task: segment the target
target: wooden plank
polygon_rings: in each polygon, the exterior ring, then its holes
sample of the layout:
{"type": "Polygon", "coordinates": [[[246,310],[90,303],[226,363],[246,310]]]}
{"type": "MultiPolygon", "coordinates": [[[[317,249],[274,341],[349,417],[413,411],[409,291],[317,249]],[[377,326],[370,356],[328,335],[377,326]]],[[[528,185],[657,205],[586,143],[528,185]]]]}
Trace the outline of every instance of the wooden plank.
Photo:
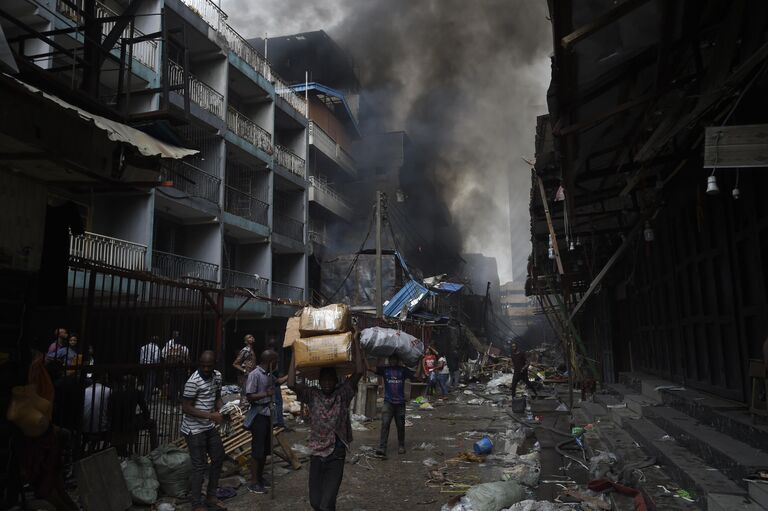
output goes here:
{"type": "Polygon", "coordinates": [[[768,124],[756,125],[707,127],[705,131],[704,150],[704,161],[703,166],[707,168],[768,167],[768,124]]]}
{"type": "Polygon", "coordinates": [[[646,3],[649,0],[625,0],[589,23],[575,30],[561,39],[561,43],[562,47],[567,49],[601,29],[628,14],[646,3]]]}
{"type": "Polygon", "coordinates": [[[564,270],[560,256],[558,244],[556,235],[552,221],[545,190],[542,178],[537,176],[538,183],[545,214],[549,231],[552,241],[558,271],[560,275],[564,275],[564,270]]]}
{"type": "Polygon", "coordinates": [[[301,462],[298,459],[282,433],[276,433],[274,436],[287,458],[286,461],[288,461],[291,465],[294,470],[299,470],[302,466],[301,462]]]}
{"type": "Polygon", "coordinates": [[[583,131],[593,127],[616,115],[649,102],[655,98],[655,93],[650,93],[621,104],[610,110],[602,113],[588,120],[569,125],[556,131],[555,135],[560,136],[564,136],[569,134],[583,131]]]}

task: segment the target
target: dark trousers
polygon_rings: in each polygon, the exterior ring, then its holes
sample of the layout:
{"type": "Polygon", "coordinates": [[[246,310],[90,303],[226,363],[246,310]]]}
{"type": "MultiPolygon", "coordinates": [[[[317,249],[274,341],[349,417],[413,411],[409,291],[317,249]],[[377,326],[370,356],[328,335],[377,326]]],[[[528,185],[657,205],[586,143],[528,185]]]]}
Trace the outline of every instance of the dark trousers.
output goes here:
{"type": "Polygon", "coordinates": [[[157,377],[157,373],[155,369],[148,369],[145,374],[143,391],[145,400],[148,405],[150,404],[153,393],[156,386],[157,377]]]}
{"type": "Polygon", "coordinates": [[[518,384],[522,381],[526,387],[530,390],[536,395],[537,393],[535,388],[531,381],[528,378],[527,371],[515,371],[514,374],[512,384],[512,396],[515,395],[518,384]]]}
{"type": "Polygon", "coordinates": [[[400,447],[404,447],[405,427],[405,404],[393,404],[385,401],[382,408],[380,440],[379,446],[381,450],[386,450],[391,422],[394,417],[397,431],[398,443],[400,447]]]}
{"type": "Polygon", "coordinates": [[[309,480],[309,494],[311,507],[315,511],[335,511],[338,492],[342,481],[345,461],[346,451],[345,447],[337,447],[328,457],[311,456],[309,480]]]}
{"type": "Polygon", "coordinates": [[[190,479],[190,498],[193,509],[203,504],[202,491],[202,485],[208,464],[208,456],[211,461],[208,477],[208,485],[206,493],[208,498],[215,498],[225,453],[223,445],[218,429],[215,427],[206,431],[192,435],[185,435],[192,463],[192,471],[190,479]]]}

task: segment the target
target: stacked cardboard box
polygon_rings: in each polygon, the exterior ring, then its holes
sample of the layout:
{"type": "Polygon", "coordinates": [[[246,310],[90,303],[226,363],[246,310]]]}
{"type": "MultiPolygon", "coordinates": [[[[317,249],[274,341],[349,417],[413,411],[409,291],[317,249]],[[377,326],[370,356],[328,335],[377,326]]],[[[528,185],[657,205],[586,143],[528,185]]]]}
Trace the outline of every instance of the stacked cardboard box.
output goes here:
{"type": "Polygon", "coordinates": [[[289,319],[284,342],[284,346],[292,346],[296,363],[296,369],[307,376],[317,373],[320,367],[335,367],[342,370],[348,369],[352,362],[352,345],[353,335],[351,331],[349,309],[345,304],[334,304],[321,308],[305,307],[302,311],[300,316],[289,319]]]}

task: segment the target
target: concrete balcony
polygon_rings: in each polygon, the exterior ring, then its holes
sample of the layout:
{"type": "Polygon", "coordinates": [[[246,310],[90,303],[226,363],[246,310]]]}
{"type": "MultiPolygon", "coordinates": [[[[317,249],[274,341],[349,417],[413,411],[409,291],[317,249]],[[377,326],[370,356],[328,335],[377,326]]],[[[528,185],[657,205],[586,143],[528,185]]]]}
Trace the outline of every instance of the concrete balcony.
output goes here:
{"type": "Polygon", "coordinates": [[[268,80],[270,75],[270,67],[268,61],[236,31],[229,25],[225,23],[222,28],[222,32],[227,42],[229,49],[239,57],[259,74],[264,78],[268,80]]]}
{"type": "Polygon", "coordinates": [[[282,167],[305,180],[306,178],[306,161],[285,147],[279,145],[275,145],[275,162],[282,167]]]}
{"type": "Polygon", "coordinates": [[[269,204],[258,199],[248,193],[227,185],[225,188],[225,195],[224,210],[227,212],[253,222],[266,226],[268,225],[268,218],[269,204]]]}
{"type": "Polygon", "coordinates": [[[272,297],[292,301],[303,301],[304,297],[304,290],[303,288],[272,281],[272,297]]]}
{"type": "Polygon", "coordinates": [[[146,264],[147,246],[86,231],[83,235],[70,236],[69,254],[70,258],[115,268],[132,271],[146,271],[146,264]]]}
{"type": "Polygon", "coordinates": [[[210,0],[181,0],[182,3],[186,5],[211,27],[215,30],[221,33],[223,28],[226,24],[227,15],[213,2],[210,0]]]}
{"type": "Polygon", "coordinates": [[[334,190],[326,183],[322,181],[315,176],[309,176],[309,201],[313,202],[336,215],[348,221],[352,221],[354,213],[352,209],[340,194],[334,190]]]}
{"type": "MultiPolygon", "coordinates": [[[[191,101],[210,113],[221,119],[225,119],[224,96],[210,86],[206,84],[190,73],[186,73],[188,84],[188,88],[191,101]]],[[[169,60],[168,72],[169,86],[176,86],[184,84],[185,72],[183,67],[175,62],[169,60]]],[[[182,95],[184,94],[184,87],[175,91],[182,95]]]]}
{"type": "Polygon", "coordinates": [[[275,233],[285,236],[295,241],[303,242],[304,228],[304,223],[296,219],[290,217],[284,214],[275,212],[273,220],[273,229],[275,233]]]}
{"type": "Polygon", "coordinates": [[[351,175],[356,176],[355,162],[349,154],[331,137],[315,123],[310,121],[309,126],[309,144],[313,146],[351,175]]]}
{"type": "Polygon", "coordinates": [[[229,130],[261,150],[270,155],[274,153],[272,145],[272,138],[269,132],[259,126],[244,114],[229,106],[227,112],[227,126],[229,130]]]}
{"type": "MultiPolygon", "coordinates": [[[[145,40],[132,45],[132,51],[134,59],[153,71],[157,71],[158,42],[154,40],[145,40]]],[[[83,17],[80,13],[84,8],[85,0],[69,0],[79,8],[79,11],[59,0],[57,3],[57,11],[78,25],[83,25],[83,17]]],[[[95,1],[96,18],[113,18],[121,14],[103,4],[95,1]]],[[[135,28],[131,34],[130,26],[125,29],[121,35],[124,39],[138,38],[146,34],[135,28]]],[[[115,26],[115,21],[106,21],[101,24],[102,37],[106,37],[115,26]]],[[[118,41],[114,48],[120,50],[120,42],[118,41]]]]}
{"type": "Polygon", "coordinates": [[[159,276],[186,282],[197,282],[205,284],[209,284],[218,285],[218,280],[219,266],[215,264],[175,254],[168,253],[154,250],[152,257],[152,273],[159,276]]]}
{"type": "Polygon", "coordinates": [[[222,288],[229,289],[241,288],[250,290],[256,295],[265,297],[269,296],[270,288],[270,283],[269,279],[261,277],[255,274],[251,274],[230,269],[223,269],[222,276],[222,288]]]}
{"type": "Polygon", "coordinates": [[[190,197],[197,197],[205,199],[213,203],[218,204],[219,200],[219,190],[222,180],[188,163],[181,161],[175,161],[170,163],[164,164],[161,168],[161,175],[163,180],[169,181],[173,182],[173,188],[183,192],[190,197]]]}

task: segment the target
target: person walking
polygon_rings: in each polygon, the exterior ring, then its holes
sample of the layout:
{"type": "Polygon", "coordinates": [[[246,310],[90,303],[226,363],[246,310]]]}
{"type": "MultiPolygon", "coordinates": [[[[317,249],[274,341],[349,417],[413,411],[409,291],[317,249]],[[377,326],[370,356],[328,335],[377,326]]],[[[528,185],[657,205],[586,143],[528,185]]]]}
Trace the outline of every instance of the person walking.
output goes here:
{"type": "Polygon", "coordinates": [[[389,365],[377,367],[375,373],[383,378],[384,384],[384,402],[382,407],[380,441],[376,455],[386,457],[389,432],[391,423],[394,417],[397,433],[399,454],[405,454],[405,397],[404,384],[406,379],[412,380],[414,376],[413,371],[400,365],[396,359],[390,361],[389,365]]]}
{"type": "Polygon", "coordinates": [[[448,365],[447,360],[444,356],[440,356],[437,362],[436,370],[437,374],[437,381],[440,392],[440,399],[445,400],[449,392],[448,383],[450,375],[450,370],[448,365]]]}
{"type": "Polygon", "coordinates": [[[437,361],[436,351],[431,347],[429,347],[422,359],[422,370],[427,383],[426,396],[436,393],[437,379],[436,367],[437,361]]]}
{"type": "Polygon", "coordinates": [[[311,506],[314,511],[335,511],[337,497],[343,476],[346,452],[352,440],[352,431],[350,417],[350,404],[356,393],[357,386],[365,371],[363,356],[359,344],[359,335],[355,335],[352,348],[355,368],[353,374],[340,383],[335,367],[323,367],[320,371],[319,380],[320,388],[310,387],[296,382],[295,357],[292,358],[288,376],[288,386],[309,409],[311,426],[308,446],[311,450],[309,482],[309,497],[311,506]]]}
{"type": "Polygon", "coordinates": [[[244,423],[245,427],[251,432],[251,458],[250,462],[251,482],[248,486],[248,490],[253,493],[262,494],[266,493],[270,483],[264,479],[264,470],[266,463],[266,459],[271,453],[272,430],[271,425],[271,406],[273,402],[274,388],[272,377],[277,356],[274,351],[267,349],[260,355],[260,363],[249,374],[245,386],[245,395],[250,404],[244,423]]]}
{"type": "Polygon", "coordinates": [[[244,345],[238,353],[232,365],[238,372],[238,383],[241,389],[241,394],[246,395],[245,388],[246,381],[249,375],[257,365],[256,355],[253,349],[253,345],[256,340],[252,334],[246,334],[243,339],[244,345]]]}
{"type": "MultiPolygon", "coordinates": [[[[161,363],[161,354],[159,346],[159,336],[151,336],[148,342],[139,349],[139,365],[155,365],[161,363]]],[[[156,387],[157,371],[155,368],[147,368],[144,373],[143,391],[145,403],[149,403],[156,387]]]]}
{"type": "Polygon", "coordinates": [[[221,373],[214,369],[216,359],[213,351],[207,350],[201,354],[198,368],[185,383],[182,395],[182,409],[183,415],[181,431],[186,440],[192,463],[192,471],[190,479],[190,498],[193,511],[208,511],[210,507],[219,510],[227,510],[222,502],[218,500],[216,493],[225,454],[223,445],[217,425],[222,423],[223,417],[219,411],[223,404],[221,397],[222,379],[221,373]],[[202,496],[202,487],[207,468],[208,470],[208,482],[205,501],[202,496]],[[207,464],[210,457],[210,468],[207,464]]]}
{"type": "Polygon", "coordinates": [[[527,388],[533,393],[534,397],[537,397],[537,391],[528,377],[529,364],[524,351],[520,351],[517,343],[511,343],[511,356],[514,373],[511,387],[512,396],[515,397],[517,385],[522,381],[527,388]]]}

